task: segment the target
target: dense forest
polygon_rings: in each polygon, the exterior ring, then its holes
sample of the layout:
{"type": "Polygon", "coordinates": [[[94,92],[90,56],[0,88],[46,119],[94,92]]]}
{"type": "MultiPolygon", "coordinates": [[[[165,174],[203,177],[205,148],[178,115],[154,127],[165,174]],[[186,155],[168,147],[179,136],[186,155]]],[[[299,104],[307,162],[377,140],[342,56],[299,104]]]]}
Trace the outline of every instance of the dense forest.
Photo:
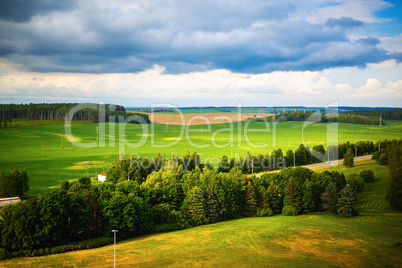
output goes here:
{"type": "Polygon", "coordinates": [[[14,119],[25,118],[35,120],[64,120],[68,119],[75,120],[89,120],[95,122],[99,122],[104,115],[105,122],[113,121],[118,122],[120,115],[126,120],[126,118],[133,115],[137,117],[129,123],[150,123],[148,115],[139,113],[126,113],[124,106],[105,104],[83,104],[87,106],[87,108],[76,110],[72,116],[69,111],[81,104],[75,103],[62,103],[46,104],[48,103],[38,104],[31,103],[29,104],[0,104],[0,118],[5,119],[14,119]]]}
{"type": "MultiPolygon", "coordinates": [[[[266,119],[272,119],[272,117],[277,121],[302,121],[323,123],[328,122],[335,122],[344,123],[357,124],[378,125],[383,123],[379,116],[375,116],[363,115],[355,114],[355,111],[351,112],[335,114],[336,113],[330,113],[326,114],[324,113],[320,113],[296,111],[287,112],[268,117],[266,119]]],[[[261,120],[260,118],[255,120],[261,120]]]]}
{"type": "Polygon", "coordinates": [[[315,173],[305,168],[286,169],[277,174],[264,175],[260,178],[246,176],[238,169],[233,169],[228,173],[217,172],[206,168],[202,169],[197,168],[183,173],[178,169],[170,165],[152,174],[141,184],[133,180],[126,180],[116,183],[111,181],[93,185],[90,178],[83,177],[71,184],[67,181],[63,181],[62,190],[44,193],[36,197],[5,207],[1,210],[1,241],[3,258],[17,255],[16,251],[26,256],[41,255],[41,248],[59,247],[64,244],[72,243],[87,239],[111,235],[111,230],[118,229],[120,238],[126,238],[141,234],[186,228],[240,217],[263,216],[271,216],[277,213],[292,215],[314,211],[338,212],[344,216],[352,216],[356,214],[352,207],[352,214],[344,214],[340,201],[342,197],[348,198],[353,205],[354,194],[347,183],[348,179],[338,172],[315,173]],[[327,191],[329,196],[322,197],[327,191]]]}
{"type": "Polygon", "coordinates": [[[383,120],[402,120],[402,109],[386,109],[382,110],[362,110],[344,113],[345,114],[352,114],[360,116],[372,116],[377,117],[381,116],[383,120]]]}

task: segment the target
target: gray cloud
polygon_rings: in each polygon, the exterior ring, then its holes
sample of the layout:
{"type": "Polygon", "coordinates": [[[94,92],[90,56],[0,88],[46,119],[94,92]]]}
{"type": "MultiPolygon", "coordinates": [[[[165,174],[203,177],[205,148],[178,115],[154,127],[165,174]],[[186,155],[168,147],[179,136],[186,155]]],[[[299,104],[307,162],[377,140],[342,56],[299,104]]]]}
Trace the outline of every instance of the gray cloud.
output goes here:
{"type": "Polygon", "coordinates": [[[363,67],[368,63],[382,62],[390,57],[385,50],[378,49],[379,40],[370,37],[353,42],[348,37],[351,31],[364,25],[362,21],[350,18],[331,18],[322,23],[311,23],[299,14],[306,13],[303,1],[238,1],[136,1],[79,1],[77,5],[73,2],[31,1],[25,9],[21,7],[23,1],[18,1],[6,1],[7,12],[3,10],[0,17],[0,56],[14,62],[22,64],[32,70],[44,72],[56,71],[61,72],[136,72],[147,69],[156,64],[165,66],[167,72],[176,73],[222,68],[234,71],[257,73],[268,72],[276,70],[319,70],[332,67],[345,66],[356,66],[363,67]]]}
{"type": "Polygon", "coordinates": [[[48,12],[53,11],[59,11],[68,10],[73,8],[75,4],[75,0],[65,0],[61,1],[55,0],[2,0],[1,3],[0,14],[0,18],[11,21],[18,22],[26,22],[30,20],[34,16],[39,14],[42,15],[48,12]]]}

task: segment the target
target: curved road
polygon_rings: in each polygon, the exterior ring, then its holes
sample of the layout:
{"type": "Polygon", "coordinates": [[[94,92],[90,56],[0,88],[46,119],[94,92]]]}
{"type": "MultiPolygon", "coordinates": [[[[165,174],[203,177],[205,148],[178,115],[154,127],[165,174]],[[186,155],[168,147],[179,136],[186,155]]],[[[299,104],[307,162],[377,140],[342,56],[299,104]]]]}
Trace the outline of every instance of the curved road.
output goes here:
{"type": "MultiPolygon", "coordinates": [[[[329,164],[326,162],[319,163],[305,166],[302,166],[311,169],[328,166],[335,166],[339,164],[342,164],[344,160],[342,159],[338,160],[335,160],[330,162],[330,164],[329,164]]],[[[368,156],[362,156],[356,157],[355,156],[354,161],[364,160],[367,159],[371,159],[372,155],[366,155],[368,156]]]]}
{"type": "MultiPolygon", "coordinates": [[[[307,168],[312,169],[321,167],[334,166],[344,163],[342,162],[345,160],[341,159],[340,160],[336,160],[332,161],[328,164],[328,162],[325,162],[314,164],[304,166],[300,166],[307,168]]],[[[372,155],[368,155],[364,156],[354,157],[354,161],[358,161],[367,159],[371,159],[372,155]]],[[[279,172],[282,170],[277,170],[275,171],[267,172],[254,175],[257,177],[261,177],[260,176],[266,173],[279,172]]]]}

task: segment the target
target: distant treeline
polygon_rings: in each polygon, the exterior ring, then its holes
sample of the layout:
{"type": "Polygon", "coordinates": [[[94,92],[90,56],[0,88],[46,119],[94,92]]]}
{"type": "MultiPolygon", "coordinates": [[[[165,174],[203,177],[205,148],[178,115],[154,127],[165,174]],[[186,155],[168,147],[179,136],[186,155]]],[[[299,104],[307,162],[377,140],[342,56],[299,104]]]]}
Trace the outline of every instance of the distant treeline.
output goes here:
{"type": "Polygon", "coordinates": [[[402,109],[385,109],[383,110],[366,110],[356,111],[344,113],[345,115],[348,114],[352,114],[360,116],[368,116],[373,117],[371,116],[377,117],[381,116],[382,118],[382,120],[402,120],[402,109]]]}
{"type": "MultiPolygon", "coordinates": [[[[75,103],[59,103],[49,104],[45,103],[39,104],[29,103],[31,104],[0,104],[0,118],[17,119],[25,118],[35,120],[65,120],[74,108],[81,104],[75,103]]],[[[123,106],[106,104],[96,105],[98,104],[86,104],[87,108],[77,109],[72,116],[71,120],[89,120],[95,122],[99,122],[99,117],[103,110],[105,117],[105,122],[113,121],[118,122],[119,116],[123,116],[125,120],[130,114],[138,117],[129,123],[141,123],[140,121],[147,123],[150,123],[148,115],[139,113],[131,114],[127,113],[123,106]]]]}
{"type": "MultiPolygon", "coordinates": [[[[326,113],[320,113],[296,111],[287,112],[268,117],[266,118],[272,119],[273,116],[276,121],[302,121],[323,123],[328,122],[334,122],[356,124],[379,125],[383,123],[379,116],[362,115],[356,114],[358,112],[356,111],[338,114],[332,113],[324,114],[326,113]]],[[[261,120],[260,118],[256,120],[261,120]]]]}

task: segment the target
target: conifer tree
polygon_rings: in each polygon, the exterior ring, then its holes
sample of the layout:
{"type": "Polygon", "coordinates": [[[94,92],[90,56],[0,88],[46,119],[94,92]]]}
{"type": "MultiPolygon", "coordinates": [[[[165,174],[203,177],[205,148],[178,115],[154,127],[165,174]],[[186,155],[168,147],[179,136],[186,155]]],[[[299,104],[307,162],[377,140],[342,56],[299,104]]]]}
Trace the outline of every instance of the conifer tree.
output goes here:
{"type": "Polygon", "coordinates": [[[402,210],[402,144],[396,144],[396,142],[390,146],[389,150],[389,167],[390,187],[387,194],[386,199],[390,204],[393,208],[397,209],[402,210]]]}
{"type": "Polygon", "coordinates": [[[298,187],[296,182],[293,177],[291,177],[288,182],[285,189],[285,205],[289,205],[295,208],[298,214],[300,212],[302,208],[302,204],[300,191],[298,187]]]}
{"type": "Polygon", "coordinates": [[[257,208],[257,201],[255,192],[255,188],[253,183],[252,180],[248,180],[248,181],[245,187],[245,212],[247,216],[255,216],[257,208]]]}
{"type": "Polygon", "coordinates": [[[197,224],[202,224],[206,222],[207,221],[205,207],[206,202],[205,201],[202,190],[200,189],[196,186],[191,190],[189,198],[189,210],[192,217],[196,220],[197,224]]]}
{"type": "Polygon", "coordinates": [[[344,156],[344,159],[343,164],[347,167],[353,167],[354,163],[354,158],[352,149],[349,147],[346,152],[344,156]]]}
{"type": "Polygon", "coordinates": [[[268,188],[268,194],[267,192],[268,197],[270,200],[270,207],[277,213],[279,213],[281,209],[280,207],[279,200],[279,195],[276,184],[272,181],[271,182],[268,188]]]}
{"type": "Polygon", "coordinates": [[[321,198],[322,199],[323,207],[324,211],[331,213],[335,213],[337,211],[338,197],[337,191],[335,186],[333,183],[329,183],[326,188],[321,198]]]}
{"type": "Polygon", "coordinates": [[[212,192],[208,192],[205,197],[205,208],[206,216],[208,219],[209,223],[214,223],[218,221],[219,213],[219,209],[218,202],[213,193],[212,192]]]}
{"type": "Polygon", "coordinates": [[[342,216],[346,217],[350,217],[354,216],[358,214],[356,209],[354,207],[355,202],[355,198],[353,197],[353,193],[351,188],[348,183],[343,190],[340,191],[340,197],[338,203],[338,213],[342,216]]]}
{"type": "Polygon", "coordinates": [[[314,211],[315,207],[315,203],[314,196],[312,190],[311,183],[309,179],[307,179],[303,185],[302,190],[302,195],[303,211],[306,212],[310,212],[314,211]]]}

